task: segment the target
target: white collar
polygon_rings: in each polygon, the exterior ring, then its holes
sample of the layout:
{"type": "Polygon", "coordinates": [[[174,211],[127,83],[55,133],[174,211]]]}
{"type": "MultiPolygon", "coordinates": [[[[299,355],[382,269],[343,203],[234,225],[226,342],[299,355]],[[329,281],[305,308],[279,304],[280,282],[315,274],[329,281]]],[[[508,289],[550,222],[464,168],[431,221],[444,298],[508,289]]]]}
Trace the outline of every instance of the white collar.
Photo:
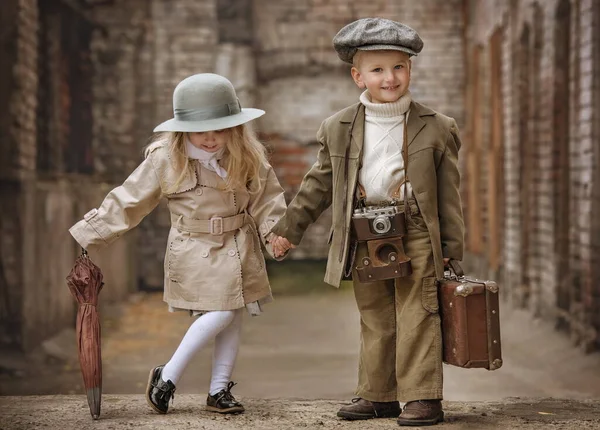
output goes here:
{"type": "Polygon", "coordinates": [[[186,151],[189,158],[195,159],[202,163],[202,165],[208,169],[213,171],[222,178],[227,178],[227,171],[219,164],[219,160],[223,157],[225,146],[215,152],[209,152],[195,146],[189,141],[189,138],[186,138],[186,151]]]}
{"type": "Polygon", "coordinates": [[[223,147],[215,152],[209,152],[195,146],[190,142],[189,138],[186,138],[186,149],[188,157],[202,161],[209,161],[214,158],[220,160],[223,156],[225,148],[223,147]]]}
{"type": "Polygon", "coordinates": [[[368,90],[365,90],[360,97],[360,101],[365,107],[365,111],[366,115],[374,117],[396,117],[403,116],[409,110],[412,99],[410,91],[408,91],[395,102],[383,103],[373,103],[371,100],[371,96],[368,90]]]}

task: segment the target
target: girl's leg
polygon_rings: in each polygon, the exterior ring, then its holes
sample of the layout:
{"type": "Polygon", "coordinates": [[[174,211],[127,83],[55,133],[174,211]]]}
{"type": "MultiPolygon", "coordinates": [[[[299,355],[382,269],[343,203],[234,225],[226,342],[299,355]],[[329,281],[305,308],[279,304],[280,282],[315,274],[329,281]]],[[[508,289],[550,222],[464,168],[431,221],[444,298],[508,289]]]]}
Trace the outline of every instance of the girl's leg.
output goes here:
{"type": "Polygon", "coordinates": [[[191,325],[171,359],[164,367],[161,378],[165,382],[169,380],[176,385],[186,367],[196,353],[198,351],[207,344],[234,321],[238,311],[211,311],[201,316],[191,325]]]}
{"type": "Polygon", "coordinates": [[[216,336],[212,368],[212,376],[209,393],[213,396],[222,390],[226,389],[231,377],[237,356],[239,347],[242,322],[243,309],[237,309],[232,322],[222,331],[216,336]]]}

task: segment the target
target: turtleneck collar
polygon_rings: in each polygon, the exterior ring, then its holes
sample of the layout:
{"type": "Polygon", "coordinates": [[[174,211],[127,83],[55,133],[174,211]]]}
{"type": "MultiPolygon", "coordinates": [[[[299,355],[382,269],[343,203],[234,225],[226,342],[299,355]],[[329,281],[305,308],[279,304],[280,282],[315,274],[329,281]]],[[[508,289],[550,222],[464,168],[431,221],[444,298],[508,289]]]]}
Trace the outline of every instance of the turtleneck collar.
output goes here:
{"type": "Polygon", "coordinates": [[[365,90],[360,97],[360,101],[365,107],[365,114],[369,116],[378,117],[394,117],[401,116],[408,112],[412,99],[410,91],[408,91],[395,102],[383,103],[373,103],[371,100],[371,96],[368,90],[365,90]]]}

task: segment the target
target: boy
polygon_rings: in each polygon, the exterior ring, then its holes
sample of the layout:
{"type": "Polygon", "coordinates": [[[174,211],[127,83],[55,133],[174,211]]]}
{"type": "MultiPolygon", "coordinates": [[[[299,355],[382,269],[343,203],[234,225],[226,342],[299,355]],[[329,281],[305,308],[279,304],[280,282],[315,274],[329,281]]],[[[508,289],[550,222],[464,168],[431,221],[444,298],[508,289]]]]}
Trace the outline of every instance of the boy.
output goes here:
{"type": "Polygon", "coordinates": [[[339,57],[352,65],[351,74],[356,85],[364,91],[358,103],[339,112],[324,121],[317,136],[321,146],[315,164],[306,175],[296,196],[289,206],[285,215],[272,230],[275,235],[274,248],[279,255],[299,244],[305,230],[328,206],[333,205],[333,223],[325,282],[338,287],[344,273],[352,272],[354,292],[361,319],[361,339],[357,399],[339,410],[338,416],[350,420],[399,416],[398,425],[433,425],[443,420],[442,399],[442,344],[436,280],[443,277],[444,268],[449,259],[462,260],[464,226],[459,192],[458,151],[461,146],[455,121],[411,100],[409,88],[412,56],[421,52],[423,42],[414,30],[403,24],[381,18],[367,18],[350,23],[339,31],[333,42],[339,57]],[[389,254],[388,263],[410,257],[410,269],[391,279],[364,282],[365,274],[374,268],[372,250],[360,239],[351,219],[356,207],[396,207],[407,221],[397,254],[389,254]],[[406,402],[402,412],[398,401],[406,402]]]}

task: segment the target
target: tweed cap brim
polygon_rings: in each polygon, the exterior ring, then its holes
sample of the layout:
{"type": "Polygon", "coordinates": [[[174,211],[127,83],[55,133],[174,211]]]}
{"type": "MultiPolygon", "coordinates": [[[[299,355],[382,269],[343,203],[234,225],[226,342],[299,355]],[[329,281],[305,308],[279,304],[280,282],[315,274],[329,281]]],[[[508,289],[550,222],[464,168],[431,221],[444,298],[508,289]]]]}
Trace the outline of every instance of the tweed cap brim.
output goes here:
{"type": "Polygon", "coordinates": [[[219,130],[230,128],[246,123],[260,117],[265,114],[265,111],[253,108],[244,108],[238,113],[233,115],[199,121],[182,121],[175,118],[165,121],[154,128],[153,132],[203,132],[219,130]]]}
{"type": "Polygon", "coordinates": [[[367,45],[365,46],[357,47],[357,50],[367,51],[384,50],[392,50],[404,52],[411,56],[415,56],[418,54],[413,50],[406,47],[395,45],[367,45]]]}
{"type": "Polygon", "coordinates": [[[333,39],[333,45],[340,59],[345,62],[351,64],[354,56],[358,50],[372,51],[375,50],[395,50],[405,52],[411,56],[415,56],[419,54],[423,47],[423,42],[416,31],[407,25],[387,19],[381,18],[363,18],[352,22],[340,29],[333,39]]]}

